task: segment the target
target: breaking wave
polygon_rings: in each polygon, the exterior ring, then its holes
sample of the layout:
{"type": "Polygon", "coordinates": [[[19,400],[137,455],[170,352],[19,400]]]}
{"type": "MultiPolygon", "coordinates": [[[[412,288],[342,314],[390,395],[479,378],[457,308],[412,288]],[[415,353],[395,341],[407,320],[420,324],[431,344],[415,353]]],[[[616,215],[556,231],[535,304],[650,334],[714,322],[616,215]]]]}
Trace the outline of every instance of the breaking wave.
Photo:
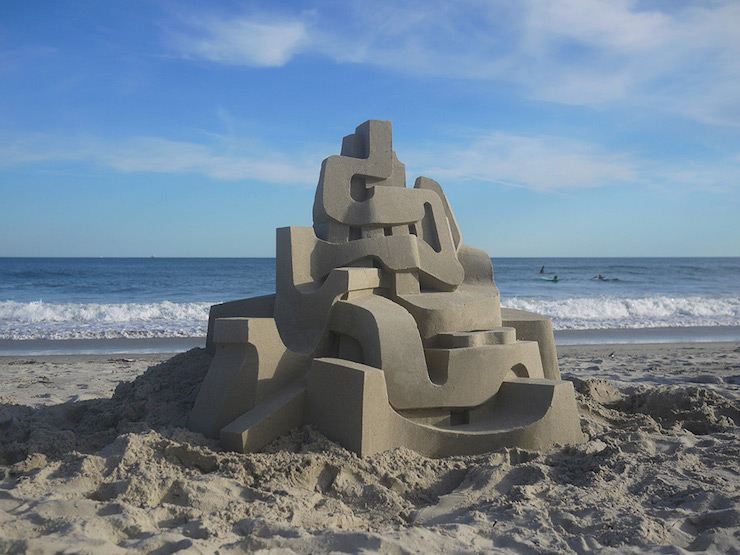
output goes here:
{"type": "Polygon", "coordinates": [[[0,304],[0,339],[52,339],[195,337],[205,336],[209,310],[211,303],[203,302],[179,303],[170,302],[106,304],[98,303],[46,303],[42,301],[23,303],[3,300],[0,304]]]}
{"type": "Polygon", "coordinates": [[[597,297],[571,298],[553,300],[539,300],[523,298],[503,299],[501,306],[541,313],[552,318],[554,328],[562,330],[573,329],[598,329],[705,326],[723,326],[740,325],[740,297],[683,297],[655,296],[636,298],[597,297]]]}
{"type": "MultiPolygon", "coordinates": [[[[167,301],[147,303],[63,303],[0,301],[0,339],[14,340],[27,339],[139,338],[202,337],[206,332],[210,302],[187,302],[179,303],[167,301]]],[[[559,330],[707,326],[727,326],[740,325],[740,297],[683,297],[655,296],[637,298],[591,297],[546,300],[520,297],[502,299],[502,306],[540,313],[552,318],[554,328],[559,330]]]]}

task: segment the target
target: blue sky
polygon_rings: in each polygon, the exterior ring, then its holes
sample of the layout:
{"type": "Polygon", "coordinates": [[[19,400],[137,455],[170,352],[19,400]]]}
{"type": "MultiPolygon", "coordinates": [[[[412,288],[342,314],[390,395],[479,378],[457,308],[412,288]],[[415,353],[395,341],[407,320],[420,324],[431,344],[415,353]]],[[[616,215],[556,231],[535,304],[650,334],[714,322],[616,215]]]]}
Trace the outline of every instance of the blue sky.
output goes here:
{"type": "Polygon", "coordinates": [[[487,250],[491,256],[740,256],[740,2],[589,0],[322,2],[212,2],[133,1],[0,2],[0,256],[274,256],[274,228],[289,225],[311,225],[311,206],[322,159],[339,152],[342,137],[368,118],[393,120],[395,149],[406,167],[409,184],[420,174],[438,180],[447,193],[467,243],[487,250]]]}

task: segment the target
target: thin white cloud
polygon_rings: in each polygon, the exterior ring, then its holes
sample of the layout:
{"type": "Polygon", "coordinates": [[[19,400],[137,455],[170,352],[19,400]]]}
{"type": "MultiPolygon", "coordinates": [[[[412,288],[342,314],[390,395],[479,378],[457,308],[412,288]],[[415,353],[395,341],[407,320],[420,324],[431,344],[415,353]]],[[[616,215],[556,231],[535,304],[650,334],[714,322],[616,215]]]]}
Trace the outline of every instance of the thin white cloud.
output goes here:
{"type": "MultiPolygon", "coordinates": [[[[679,162],[646,159],[629,152],[613,152],[597,144],[551,135],[518,135],[495,131],[469,131],[463,136],[450,135],[447,141],[395,145],[406,165],[409,183],[420,174],[435,179],[445,187],[465,182],[483,182],[544,192],[551,192],[631,184],[668,187],[671,191],[694,190],[725,192],[737,188],[740,183],[740,154],[712,163],[687,159],[679,162]]],[[[88,171],[92,168],[123,173],[192,174],[219,181],[242,181],[278,185],[294,185],[311,188],[316,184],[322,159],[337,152],[326,145],[297,153],[291,153],[250,141],[206,133],[202,143],[143,136],[115,142],[92,136],[63,137],[45,134],[9,135],[0,136],[0,169],[25,167],[38,171],[64,170],[64,163],[79,163],[88,171]]]]}
{"type": "Polygon", "coordinates": [[[251,16],[242,14],[197,19],[177,35],[176,47],[182,55],[220,63],[253,66],[282,66],[302,51],[322,55],[338,62],[374,65],[405,74],[502,82],[519,86],[525,97],[557,103],[592,106],[618,102],[624,105],[668,111],[711,124],[740,125],[740,3],[730,0],[699,4],[664,4],[667,9],[645,8],[634,0],[528,0],[505,4],[476,0],[451,3],[431,0],[420,6],[417,2],[397,0],[369,4],[326,1],[313,11],[298,13],[287,19],[284,14],[251,16]]]}
{"type": "MultiPolygon", "coordinates": [[[[244,180],[275,184],[315,185],[322,159],[334,152],[323,152],[317,156],[301,155],[297,156],[231,138],[214,135],[207,137],[209,143],[199,143],[152,137],[139,137],[117,142],[108,141],[98,137],[84,136],[65,138],[41,134],[4,137],[0,149],[0,168],[34,165],[47,167],[60,162],[79,162],[103,169],[127,173],[194,174],[217,180],[231,181],[244,180]]],[[[595,145],[552,136],[519,136],[495,131],[470,134],[454,143],[428,143],[421,151],[412,146],[398,146],[407,165],[410,179],[423,174],[444,183],[467,181],[489,182],[541,191],[545,191],[613,185],[634,180],[637,162],[627,155],[610,155],[595,145]]]]}
{"type": "Polygon", "coordinates": [[[256,151],[253,145],[243,148],[237,143],[226,144],[222,142],[204,144],[151,137],[141,137],[115,142],[98,137],[84,136],[65,138],[42,134],[4,137],[0,149],[0,168],[7,168],[32,165],[51,165],[61,162],[78,162],[107,170],[112,170],[127,173],[195,174],[216,180],[233,181],[243,180],[275,184],[312,186],[316,183],[320,161],[311,156],[303,155],[291,157],[286,153],[265,148],[256,151]]]}
{"type": "Polygon", "coordinates": [[[636,5],[635,1],[617,0],[529,0],[528,12],[525,36],[529,37],[533,43],[547,46],[559,40],[571,40],[586,45],[610,51],[628,54],[642,52],[646,49],[659,47],[672,41],[675,33],[671,19],[667,14],[656,11],[638,11],[634,9],[636,5]]]}
{"type": "Polygon", "coordinates": [[[740,188],[740,154],[730,155],[709,161],[698,159],[650,159],[636,153],[616,150],[594,143],[553,135],[520,135],[494,131],[470,131],[447,142],[431,142],[421,145],[397,146],[403,152],[409,178],[422,175],[435,179],[445,186],[468,182],[485,182],[548,193],[602,187],[631,185],[635,186],[659,188],[672,195],[687,192],[727,193],[740,188]]]}
{"type": "Polygon", "coordinates": [[[553,136],[522,136],[496,132],[474,134],[464,144],[428,145],[426,152],[414,152],[406,165],[415,172],[432,177],[441,182],[482,181],[540,191],[549,191],[617,185],[636,181],[640,163],[629,154],[610,154],[596,145],[553,136]]]}
{"type": "Polygon", "coordinates": [[[740,3],[718,2],[701,7],[689,6],[668,12],[638,11],[636,2],[621,0],[569,0],[561,2],[546,0],[531,0],[521,49],[533,62],[522,70],[519,81],[529,89],[532,98],[577,105],[595,105],[612,101],[677,113],[705,123],[740,126],[740,39],[736,30],[740,24],[740,3]]]}
{"type": "Polygon", "coordinates": [[[190,173],[203,175],[214,179],[231,181],[240,180],[249,180],[280,184],[291,184],[310,183],[316,179],[317,169],[307,164],[298,164],[283,154],[276,152],[263,152],[258,155],[250,155],[234,153],[222,153],[221,149],[199,144],[156,138],[137,138],[124,145],[120,151],[108,151],[100,155],[100,162],[114,169],[126,172],[144,172],[176,174],[181,173],[190,173]]]}
{"type": "Polygon", "coordinates": [[[256,21],[245,18],[227,19],[217,19],[212,17],[192,23],[190,33],[182,32],[173,33],[171,39],[174,47],[184,56],[230,65],[242,65],[258,67],[277,67],[285,65],[307,41],[308,36],[306,23],[300,20],[280,21],[256,21]]]}

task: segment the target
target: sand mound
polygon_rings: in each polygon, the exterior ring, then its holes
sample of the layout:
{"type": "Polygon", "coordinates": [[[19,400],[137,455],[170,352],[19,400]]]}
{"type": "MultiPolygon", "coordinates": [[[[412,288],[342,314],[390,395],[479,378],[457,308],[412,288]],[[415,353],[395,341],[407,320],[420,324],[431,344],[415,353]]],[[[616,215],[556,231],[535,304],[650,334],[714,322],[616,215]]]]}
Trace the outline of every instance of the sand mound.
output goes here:
{"type": "Polygon", "coordinates": [[[634,391],[626,398],[619,403],[619,409],[629,413],[639,413],[649,415],[664,427],[669,428],[678,426],[698,435],[720,432],[733,432],[740,423],[740,410],[737,404],[712,391],[697,387],[668,386],[661,388],[653,388],[641,387],[634,391]]]}
{"type": "Polygon", "coordinates": [[[194,349],[151,368],[131,382],[121,382],[111,399],[95,399],[34,408],[10,403],[0,403],[0,464],[11,464],[35,452],[56,458],[73,450],[83,452],[94,452],[115,440],[120,434],[155,429],[165,433],[172,429],[185,426],[188,414],[210,363],[210,356],[202,349],[194,349]]]}
{"type": "Polygon", "coordinates": [[[35,409],[9,403],[2,406],[0,446],[5,467],[0,465],[0,552],[116,552],[132,549],[165,553],[188,549],[192,552],[278,550],[300,553],[376,551],[394,553],[453,551],[579,552],[611,548],[619,552],[662,551],[667,544],[690,550],[738,551],[740,547],[740,451],[737,404],[698,386],[646,386],[617,389],[607,380],[575,379],[583,426],[590,438],[585,444],[539,452],[505,448],[483,456],[428,459],[404,448],[361,459],[307,426],[275,441],[261,453],[244,455],[220,451],[214,443],[181,428],[210,359],[201,350],[193,350],[152,368],[132,382],[119,385],[114,397],[35,409]]]}

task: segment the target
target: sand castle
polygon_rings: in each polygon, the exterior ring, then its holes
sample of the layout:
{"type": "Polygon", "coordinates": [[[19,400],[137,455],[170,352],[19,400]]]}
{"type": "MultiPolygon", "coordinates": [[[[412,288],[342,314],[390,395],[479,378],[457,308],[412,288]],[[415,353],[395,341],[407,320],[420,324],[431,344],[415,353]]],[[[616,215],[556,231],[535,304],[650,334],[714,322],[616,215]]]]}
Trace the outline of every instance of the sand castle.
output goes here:
{"type": "Polygon", "coordinates": [[[543,448],[554,443],[566,444],[583,442],[572,383],[561,381],[550,320],[537,314],[501,308],[490,257],[483,251],[463,244],[461,233],[443,190],[436,181],[419,176],[412,189],[406,187],[405,168],[392,149],[392,127],[389,121],[369,120],[343,139],[341,154],[323,161],[313,209],[313,227],[290,227],[277,229],[276,294],[214,305],[210,312],[207,346],[215,355],[189,417],[189,428],[219,439],[223,447],[241,452],[255,451],[296,426],[313,424],[328,437],[362,456],[402,446],[430,456],[482,453],[501,447],[543,448]]]}

